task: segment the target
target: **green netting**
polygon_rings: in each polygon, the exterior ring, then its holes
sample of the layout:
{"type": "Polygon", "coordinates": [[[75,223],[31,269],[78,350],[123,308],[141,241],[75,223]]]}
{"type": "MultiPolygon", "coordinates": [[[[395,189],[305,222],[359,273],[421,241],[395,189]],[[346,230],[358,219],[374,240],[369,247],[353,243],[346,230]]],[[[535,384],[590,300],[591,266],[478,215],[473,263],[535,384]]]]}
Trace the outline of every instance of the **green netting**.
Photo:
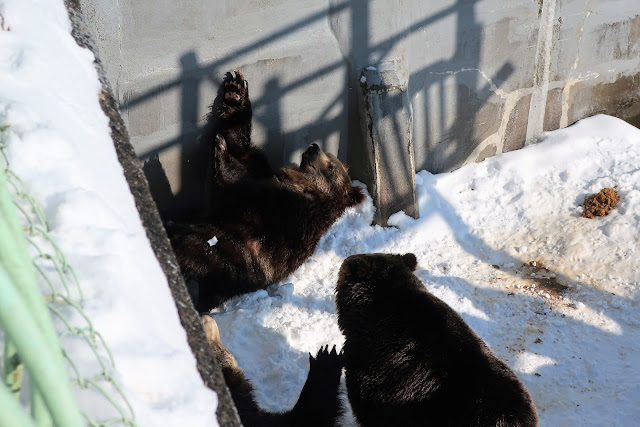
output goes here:
{"type": "Polygon", "coordinates": [[[77,425],[108,426],[116,424],[128,426],[137,426],[132,407],[113,375],[114,363],[113,357],[105,342],[83,310],[83,292],[73,269],[51,236],[44,216],[35,199],[25,191],[21,181],[11,170],[5,150],[7,139],[13,137],[8,126],[0,126],[0,274],[0,323],[4,337],[4,356],[1,363],[4,382],[0,380],[0,425],[52,425],[68,426],[77,425]],[[74,360],[64,348],[74,348],[73,353],[81,360],[74,360]],[[25,406],[30,406],[32,418],[28,418],[25,406]],[[24,397],[27,387],[29,392],[29,398],[24,397]],[[25,388],[25,376],[30,380],[25,388]],[[83,408],[80,417],[78,407],[83,408]]]}

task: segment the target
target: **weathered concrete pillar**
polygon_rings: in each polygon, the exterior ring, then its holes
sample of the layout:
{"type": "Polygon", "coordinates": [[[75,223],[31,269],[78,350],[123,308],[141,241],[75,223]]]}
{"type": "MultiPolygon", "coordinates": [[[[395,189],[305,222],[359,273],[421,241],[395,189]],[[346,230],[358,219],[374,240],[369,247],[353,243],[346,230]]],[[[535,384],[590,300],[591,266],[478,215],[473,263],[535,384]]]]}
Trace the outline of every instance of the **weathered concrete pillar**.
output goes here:
{"type": "Polygon", "coordinates": [[[415,169],[412,136],[412,121],[411,106],[407,90],[409,73],[406,61],[387,61],[376,67],[368,67],[362,71],[360,79],[361,92],[359,104],[363,139],[371,170],[370,182],[366,183],[377,209],[374,219],[376,224],[386,226],[389,216],[401,210],[415,218],[419,215],[415,187],[415,169]]]}

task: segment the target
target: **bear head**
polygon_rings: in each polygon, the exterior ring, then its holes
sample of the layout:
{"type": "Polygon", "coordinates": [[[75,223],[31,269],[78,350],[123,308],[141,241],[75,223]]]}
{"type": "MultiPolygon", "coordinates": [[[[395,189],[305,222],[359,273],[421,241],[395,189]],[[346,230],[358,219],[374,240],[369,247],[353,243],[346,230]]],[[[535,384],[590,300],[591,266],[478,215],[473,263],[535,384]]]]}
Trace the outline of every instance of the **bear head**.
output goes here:
{"type": "Polygon", "coordinates": [[[416,283],[416,279],[413,273],[417,266],[417,259],[413,253],[401,254],[376,254],[359,254],[348,257],[343,263],[339,271],[336,289],[336,303],[338,314],[338,323],[342,331],[345,332],[345,327],[358,323],[365,318],[385,310],[389,297],[393,295],[399,286],[410,286],[416,283]]]}
{"type": "Polygon", "coordinates": [[[299,169],[302,174],[315,185],[318,191],[333,198],[338,197],[343,198],[346,202],[347,206],[354,206],[360,204],[364,199],[364,195],[360,187],[351,186],[351,180],[345,166],[337,157],[332,154],[323,152],[318,145],[314,143],[303,154],[299,169]]]}

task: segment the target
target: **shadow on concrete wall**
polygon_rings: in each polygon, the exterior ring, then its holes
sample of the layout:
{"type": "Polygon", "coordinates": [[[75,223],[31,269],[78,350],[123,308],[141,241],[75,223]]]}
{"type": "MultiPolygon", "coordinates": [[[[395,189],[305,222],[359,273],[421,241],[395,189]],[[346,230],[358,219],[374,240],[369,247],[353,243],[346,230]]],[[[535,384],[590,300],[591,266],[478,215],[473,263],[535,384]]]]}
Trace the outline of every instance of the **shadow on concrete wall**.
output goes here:
{"type": "MultiPolygon", "coordinates": [[[[475,3],[479,0],[461,0],[398,31],[381,42],[371,43],[369,28],[373,25],[369,1],[360,0],[335,4],[262,38],[210,63],[200,63],[194,51],[185,52],[180,59],[182,72],[179,77],[135,98],[126,99],[121,108],[125,111],[177,87],[181,88],[181,131],[177,138],[159,143],[154,149],[142,154],[146,172],[160,210],[175,217],[191,215],[201,207],[206,171],[207,148],[205,143],[197,140],[203,118],[198,115],[202,83],[208,81],[218,87],[226,70],[221,65],[241,61],[247,54],[299,31],[319,20],[326,20],[345,12],[350,12],[351,42],[346,60],[335,61],[294,82],[282,86],[278,78],[270,80],[259,98],[252,98],[254,120],[267,129],[267,144],[265,148],[274,167],[287,163],[286,148],[281,141],[315,142],[326,148],[325,142],[331,134],[340,133],[340,149],[348,147],[346,161],[351,167],[352,177],[367,182],[370,174],[361,137],[357,95],[359,74],[362,68],[385,59],[410,35],[443,19],[456,18],[455,34],[456,50],[449,61],[438,61],[421,70],[410,73],[408,94],[415,100],[419,97],[424,104],[423,112],[428,112],[434,104],[440,109],[440,123],[430,123],[429,113],[420,118],[414,115],[413,120],[422,122],[427,132],[433,125],[442,130],[440,140],[414,141],[414,147],[418,147],[426,153],[425,160],[416,159],[416,170],[426,169],[435,173],[459,166],[465,161],[480,141],[474,139],[473,131],[476,114],[485,104],[492,94],[490,84],[480,87],[468,73],[451,71],[454,64],[459,67],[462,63],[467,70],[479,69],[481,59],[480,45],[483,29],[475,17],[475,3]],[[312,122],[287,133],[282,131],[281,100],[287,93],[321,78],[338,69],[347,69],[343,92],[312,122]],[[171,173],[180,176],[180,189],[173,197],[158,157],[163,151],[176,146],[180,148],[179,164],[172,165],[171,173]],[[455,121],[448,125],[444,113],[451,102],[456,104],[455,121]],[[334,111],[337,103],[341,112],[332,119],[327,118],[330,111],[334,111]],[[451,84],[451,78],[455,78],[455,90],[445,90],[445,84],[451,84]],[[348,133],[343,132],[345,113],[347,117],[348,133]],[[439,99],[433,99],[434,92],[439,99]]],[[[491,81],[498,85],[509,77],[513,71],[511,64],[505,63],[491,81]]]]}

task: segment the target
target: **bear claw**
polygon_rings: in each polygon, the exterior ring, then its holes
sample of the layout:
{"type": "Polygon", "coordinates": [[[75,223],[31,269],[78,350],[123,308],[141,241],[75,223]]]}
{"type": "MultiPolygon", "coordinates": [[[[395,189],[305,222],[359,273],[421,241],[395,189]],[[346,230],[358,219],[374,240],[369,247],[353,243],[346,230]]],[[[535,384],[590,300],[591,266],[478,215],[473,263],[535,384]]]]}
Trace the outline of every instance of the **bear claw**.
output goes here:
{"type": "Polygon", "coordinates": [[[309,353],[310,361],[310,366],[326,370],[341,369],[344,365],[342,352],[337,353],[335,344],[332,349],[330,353],[328,350],[328,344],[319,349],[315,358],[309,353]]]}
{"type": "Polygon", "coordinates": [[[248,107],[248,84],[243,75],[240,71],[234,69],[234,72],[227,72],[223,79],[223,88],[222,103],[218,108],[218,117],[225,118],[230,116],[234,113],[248,107]]]}
{"type": "Polygon", "coordinates": [[[227,146],[226,145],[226,141],[224,137],[220,134],[217,134],[215,138],[215,142],[216,150],[220,149],[220,153],[226,151],[227,146]]]}

